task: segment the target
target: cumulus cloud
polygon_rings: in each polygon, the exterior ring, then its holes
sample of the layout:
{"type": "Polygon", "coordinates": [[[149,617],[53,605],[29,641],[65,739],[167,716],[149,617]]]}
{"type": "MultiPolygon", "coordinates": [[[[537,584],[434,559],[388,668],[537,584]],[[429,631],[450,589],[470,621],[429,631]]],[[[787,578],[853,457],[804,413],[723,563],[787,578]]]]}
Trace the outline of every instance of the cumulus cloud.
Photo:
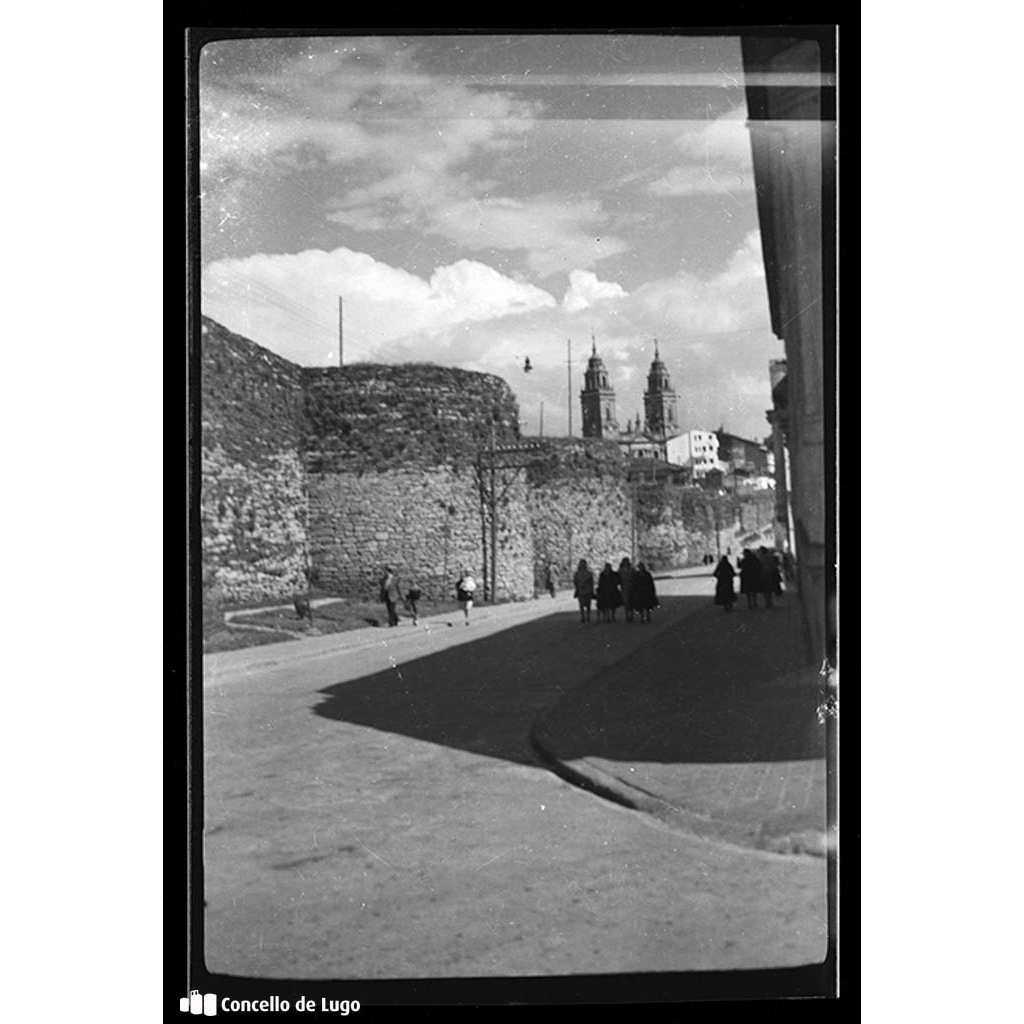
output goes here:
{"type": "Polygon", "coordinates": [[[595,273],[578,269],[572,271],[569,276],[569,286],[562,300],[562,307],[568,312],[577,312],[590,307],[601,301],[626,297],[627,293],[618,283],[600,281],[595,273]]]}
{"type": "Polygon", "coordinates": [[[745,330],[764,323],[767,306],[759,231],[752,231],[746,236],[741,246],[720,273],[705,279],[683,270],[671,277],[645,284],[634,293],[634,299],[646,316],[663,322],[678,331],[709,335],[745,330]]]}
{"type": "Polygon", "coordinates": [[[203,273],[203,311],[232,329],[298,363],[314,365],[333,362],[337,358],[338,296],[343,296],[346,361],[393,358],[391,343],[411,335],[430,340],[456,325],[519,316],[530,311],[557,306],[553,295],[533,285],[512,279],[483,264],[465,259],[436,269],[429,280],[342,247],[332,252],[313,250],[291,255],[265,255],[215,261],[203,273]]]}
{"type": "Polygon", "coordinates": [[[683,272],[627,292],[620,285],[581,268],[573,268],[562,301],[536,285],[510,277],[481,262],[463,259],[435,269],[425,278],[345,248],[217,261],[205,268],[202,310],[232,329],[302,365],[333,365],[337,363],[338,294],[345,296],[345,361],[429,361],[499,375],[509,382],[520,398],[525,429],[537,431],[543,402],[548,432],[564,432],[571,400],[578,433],[578,393],[593,337],[614,383],[621,421],[638,413],[656,337],[679,394],[682,425],[713,429],[724,415],[736,430],[759,430],[768,397],[767,359],[780,355],[769,328],[758,232],[749,233],[722,269],[707,278],[683,272]],[[567,343],[571,338],[574,373],[572,388],[567,390],[567,343]],[[528,375],[521,369],[527,356],[535,369],[528,375]]]}

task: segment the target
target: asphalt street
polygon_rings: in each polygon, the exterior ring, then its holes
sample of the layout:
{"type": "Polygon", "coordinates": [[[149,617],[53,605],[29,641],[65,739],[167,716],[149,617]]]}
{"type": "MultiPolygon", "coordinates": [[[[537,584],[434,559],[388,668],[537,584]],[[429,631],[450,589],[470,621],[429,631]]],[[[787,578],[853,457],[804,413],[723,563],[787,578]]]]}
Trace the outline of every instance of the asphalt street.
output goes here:
{"type": "Polygon", "coordinates": [[[500,609],[478,609],[469,628],[455,617],[363,632],[347,639],[325,637],[204,661],[205,955],[209,971],[272,978],[426,978],[625,973],[783,967],[819,963],[826,954],[826,866],[823,858],[777,854],[685,834],[649,815],[614,804],[569,784],[537,762],[529,733],[538,716],[576,686],[641,663],[650,638],[668,631],[683,638],[693,622],[707,629],[711,579],[689,576],[658,582],[662,605],[651,624],[582,624],[567,594],[500,609]]]}

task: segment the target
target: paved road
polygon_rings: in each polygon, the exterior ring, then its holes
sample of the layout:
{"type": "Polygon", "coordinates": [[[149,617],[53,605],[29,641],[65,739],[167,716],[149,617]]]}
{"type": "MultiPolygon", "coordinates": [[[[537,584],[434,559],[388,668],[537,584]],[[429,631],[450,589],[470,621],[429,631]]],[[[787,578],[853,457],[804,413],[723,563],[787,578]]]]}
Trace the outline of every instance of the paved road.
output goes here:
{"type": "Polygon", "coordinates": [[[212,971],[275,978],[421,978],[620,973],[794,966],[822,961],[826,951],[825,861],[747,850],[683,835],[648,817],[577,789],[537,764],[527,742],[531,724],[557,697],[642,648],[653,631],[687,629],[687,618],[708,605],[710,580],[692,577],[659,583],[663,606],[653,624],[580,625],[569,598],[531,602],[462,625],[380,630],[345,651],[324,646],[260,655],[270,665],[210,659],[204,685],[206,961],[212,971]]]}

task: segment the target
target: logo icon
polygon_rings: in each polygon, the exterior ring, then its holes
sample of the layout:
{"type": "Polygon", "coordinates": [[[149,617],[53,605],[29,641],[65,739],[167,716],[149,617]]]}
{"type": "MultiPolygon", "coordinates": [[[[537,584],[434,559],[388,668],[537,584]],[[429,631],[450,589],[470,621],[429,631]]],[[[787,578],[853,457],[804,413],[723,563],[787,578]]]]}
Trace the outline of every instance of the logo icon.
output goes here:
{"type": "Polygon", "coordinates": [[[199,1015],[214,1016],[217,1012],[217,998],[215,994],[201,995],[198,990],[192,990],[189,997],[182,997],[179,1002],[181,1012],[199,1015]]]}

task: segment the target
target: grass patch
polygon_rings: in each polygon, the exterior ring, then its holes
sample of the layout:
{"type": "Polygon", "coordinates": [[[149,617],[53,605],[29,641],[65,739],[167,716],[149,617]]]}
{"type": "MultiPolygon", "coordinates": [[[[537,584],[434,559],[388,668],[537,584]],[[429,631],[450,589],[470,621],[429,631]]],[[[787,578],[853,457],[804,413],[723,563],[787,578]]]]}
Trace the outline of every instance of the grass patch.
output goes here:
{"type": "Polygon", "coordinates": [[[254,630],[234,629],[223,629],[203,637],[203,653],[215,653],[281,642],[295,640],[293,636],[283,633],[273,633],[254,630]]]}
{"type": "MultiPolygon", "coordinates": [[[[292,607],[294,597],[289,595],[284,597],[255,599],[246,601],[227,601],[222,604],[223,609],[228,612],[249,610],[253,611],[287,605],[292,607]]],[[[314,600],[333,597],[333,594],[313,588],[308,592],[308,596],[314,600]]],[[[303,596],[307,595],[307,591],[302,591],[303,596]]]]}
{"type": "MultiPolygon", "coordinates": [[[[338,600],[312,609],[312,630],[321,634],[334,633],[376,626],[387,628],[387,613],[382,603],[375,602],[338,600]]],[[[232,621],[238,625],[249,624],[271,629],[305,633],[310,633],[310,622],[308,617],[299,620],[294,608],[253,611],[249,614],[235,616],[232,621]]],[[[459,607],[456,601],[420,601],[418,607],[418,617],[458,612],[459,607]]],[[[397,609],[401,623],[413,621],[411,611],[400,604],[397,609]]]]}
{"type": "MultiPolygon", "coordinates": [[[[386,608],[381,602],[353,601],[340,598],[314,608],[312,627],[308,616],[300,619],[293,606],[283,607],[286,602],[277,599],[270,608],[267,602],[245,608],[236,605],[228,610],[246,611],[231,618],[232,626],[204,637],[203,653],[214,653],[297,639],[301,637],[338,633],[371,627],[388,628],[386,608]],[[261,627],[257,629],[244,629],[246,625],[261,627]]],[[[418,605],[418,617],[461,614],[461,609],[455,600],[439,601],[421,600],[418,605]]],[[[398,604],[399,626],[410,626],[413,614],[402,604],[398,604]]]]}

